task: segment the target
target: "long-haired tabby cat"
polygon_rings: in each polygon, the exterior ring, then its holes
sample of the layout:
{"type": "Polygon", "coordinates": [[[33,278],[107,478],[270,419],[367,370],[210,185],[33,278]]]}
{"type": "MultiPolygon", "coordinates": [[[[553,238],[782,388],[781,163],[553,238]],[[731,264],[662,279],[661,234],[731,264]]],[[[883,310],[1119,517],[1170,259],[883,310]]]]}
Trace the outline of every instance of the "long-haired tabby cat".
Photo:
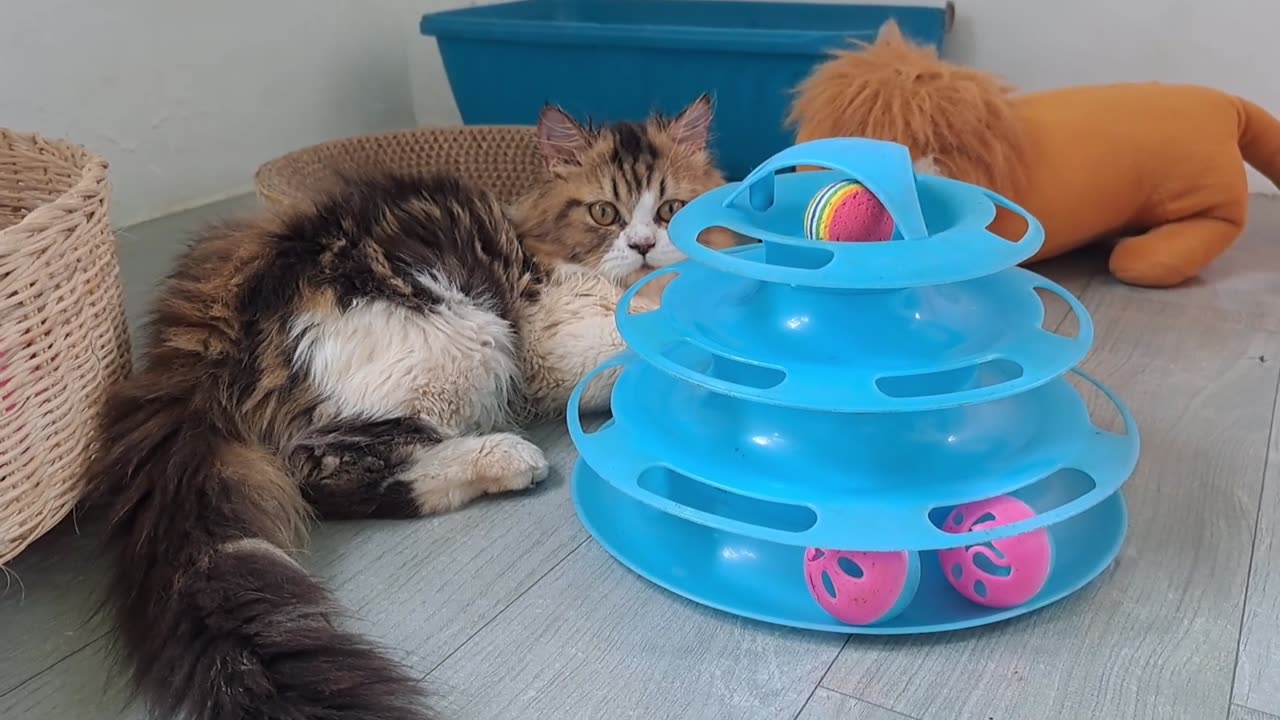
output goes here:
{"type": "MultiPolygon", "coordinates": [[[[721,182],[706,149],[711,103],[703,97],[676,116],[595,128],[581,126],[557,109],[543,113],[538,135],[551,172],[546,184],[520,205],[512,220],[489,194],[448,177],[375,176],[356,180],[304,209],[265,215],[208,231],[180,258],[153,310],[150,343],[140,370],[108,397],[100,428],[101,450],[90,472],[110,507],[108,545],[116,563],[108,594],[121,648],[138,686],[159,716],[214,720],[403,720],[435,717],[417,680],[370,643],[340,627],[336,607],[319,581],[290,558],[312,516],[406,518],[455,509],[479,496],[526,489],[549,473],[542,451],[515,432],[520,419],[560,412],[574,383],[622,346],[612,318],[623,282],[638,271],[681,259],[666,237],[665,223],[681,203],[721,182]]],[[[598,408],[608,403],[608,384],[601,384],[583,403],[598,408]]]]}

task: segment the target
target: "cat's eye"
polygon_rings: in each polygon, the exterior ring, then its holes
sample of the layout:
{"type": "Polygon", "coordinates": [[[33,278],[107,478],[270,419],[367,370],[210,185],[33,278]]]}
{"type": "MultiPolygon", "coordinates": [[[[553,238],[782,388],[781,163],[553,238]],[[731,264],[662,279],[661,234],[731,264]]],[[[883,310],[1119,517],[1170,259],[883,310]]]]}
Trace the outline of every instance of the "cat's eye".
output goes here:
{"type": "Polygon", "coordinates": [[[588,209],[591,219],[597,224],[601,226],[611,226],[617,222],[619,215],[617,209],[612,203],[605,201],[598,201],[589,205],[588,209]]]}
{"type": "Polygon", "coordinates": [[[686,203],[682,200],[667,200],[660,205],[657,211],[657,219],[661,222],[668,223],[672,218],[686,203]]]}

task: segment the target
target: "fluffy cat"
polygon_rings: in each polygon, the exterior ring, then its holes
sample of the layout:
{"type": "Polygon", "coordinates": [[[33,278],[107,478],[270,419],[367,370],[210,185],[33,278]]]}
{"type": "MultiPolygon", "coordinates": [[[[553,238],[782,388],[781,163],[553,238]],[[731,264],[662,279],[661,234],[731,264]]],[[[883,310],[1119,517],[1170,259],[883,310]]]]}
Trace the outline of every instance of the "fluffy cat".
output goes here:
{"type": "MultiPolygon", "coordinates": [[[[411,518],[457,508],[480,496],[530,488],[549,473],[542,451],[515,432],[524,419],[561,412],[570,390],[593,367],[622,348],[612,316],[626,275],[676,259],[663,229],[670,208],[718,182],[705,148],[711,106],[705,97],[677,116],[587,130],[555,109],[543,114],[539,135],[553,174],[513,219],[489,194],[449,177],[373,176],[352,180],[307,208],[253,218],[208,231],[178,260],[153,309],[150,343],[138,372],[112,391],[100,420],[98,454],[89,473],[109,511],[107,545],[115,563],[106,606],[115,618],[118,646],[156,714],[205,720],[417,720],[437,717],[417,679],[369,642],[339,626],[339,610],[318,580],[290,558],[312,518],[411,518]],[[607,224],[603,202],[617,215],[607,224]]],[[[603,409],[610,389],[604,382],[587,394],[583,405],[603,409]]]]}

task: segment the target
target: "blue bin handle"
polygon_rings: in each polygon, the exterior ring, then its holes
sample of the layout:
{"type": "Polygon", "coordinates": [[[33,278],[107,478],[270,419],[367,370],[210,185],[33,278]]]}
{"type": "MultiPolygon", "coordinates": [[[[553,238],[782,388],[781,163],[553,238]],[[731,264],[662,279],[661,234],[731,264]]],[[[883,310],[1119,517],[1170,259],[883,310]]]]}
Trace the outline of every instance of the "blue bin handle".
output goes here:
{"type": "Polygon", "coordinates": [[[916,188],[916,178],[909,150],[902,144],[866,138],[828,138],[801,143],[780,151],[755,169],[725,199],[724,206],[728,207],[746,193],[749,206],[756,211],[766,211],[774,202],[775,173],[781,169],[799,166],[818,166],[838,171],[862,183],[878,198],[893,219],[903,240],[925,239],[928,235],[916,188]]]}

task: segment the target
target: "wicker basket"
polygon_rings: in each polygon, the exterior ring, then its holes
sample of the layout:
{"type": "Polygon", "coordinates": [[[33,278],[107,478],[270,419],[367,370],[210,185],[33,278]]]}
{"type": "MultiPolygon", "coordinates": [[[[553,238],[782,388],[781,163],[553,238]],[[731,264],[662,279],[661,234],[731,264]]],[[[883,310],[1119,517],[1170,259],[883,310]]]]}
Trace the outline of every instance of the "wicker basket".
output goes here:
{"type": "Polygon", "coordinates": [[[409,129],[335,140],[292,152],[262,165],[254,176],[257,193],[268,205],[285,206],[306,198],[332,180],[334,171],[378,167],[414,173],[437,170],[449,171],[494,193],[504,202],[511,201],[528,191],[547,172],[538,151],[533,126],[457,126],[452,127],[409,129]]]}
{"type": "Polygon", "coordinates": [[[33,541],[61,520],[83,496],[83,469],[92,452],[94,421],[107,386],[123,378],[130,370],[130,352],[116,245],[109,222],[107,166],[105,160],[74,144],[0,129],[0,566],[8,562],[33,541]]]}

